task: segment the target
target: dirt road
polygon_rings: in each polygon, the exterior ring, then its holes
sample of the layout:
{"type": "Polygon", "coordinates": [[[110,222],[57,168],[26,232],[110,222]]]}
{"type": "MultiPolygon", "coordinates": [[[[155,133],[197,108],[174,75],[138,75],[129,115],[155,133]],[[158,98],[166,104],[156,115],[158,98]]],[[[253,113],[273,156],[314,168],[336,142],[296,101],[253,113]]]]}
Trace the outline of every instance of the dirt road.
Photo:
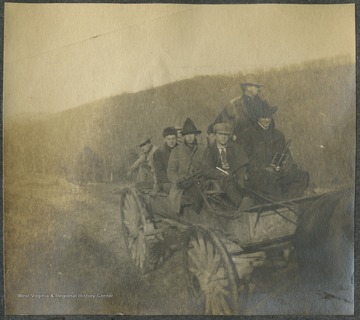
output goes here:
{"type": "MultiPolygon", "coordinates": [[[[77,187],[58,177],[37,176],[8,183],[6,187],[5,204],[5,280],[6,314],[143,314],[193,314],[195,310],[186,288],[184,271],[180,253],[176,253],[157,270],[144,276],[140,275],[134,267],[127,254],[121,232],[119,205],[119,185],[100,184],[77,187]]],[[[329,301],[314,292],[312,297],[317,300],[315,310],[313,299],[306,305],[299,305],[299,295],[296,265],[292,264],[288,268],[276,270],[262,270],[254,274],[255,289],[246,311],[247,314],[310,314],[319,308],[325,312],[329,309],[329,301]]],[[[336,299],[331,299],[332,310],[336,310],[336,299]]]]}
{"type": "Polygon", "coordinates": [[[112,185],[90,185],[78,188],[60,179],[49,177],[40,177],[14,184],[8,190],[6,198],[5,234],[6,306],[6,313],[11,314],[141,314],[186,314],[188,299],[186,290],[179,279],[183,279],[180,255],[175,255],[160,270],[144,277],[137,273],[127,255],[121,233],[118,199],[120,195],[110,192],[119,186],[112,185]]]}

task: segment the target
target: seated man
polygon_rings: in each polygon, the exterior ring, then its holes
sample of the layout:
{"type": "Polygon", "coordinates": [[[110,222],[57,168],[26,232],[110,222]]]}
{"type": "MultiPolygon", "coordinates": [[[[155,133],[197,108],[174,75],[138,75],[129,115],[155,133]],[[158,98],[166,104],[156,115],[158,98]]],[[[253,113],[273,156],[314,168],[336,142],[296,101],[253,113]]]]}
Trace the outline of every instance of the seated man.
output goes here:
{"type": "Polygon", "coordinates": [[[128,170],[128,176],[130,176],[137,171],[136,184],[137,187],[147,189],[153,188],[155,181],[154,174],[153,161],[153,157],[154,153],[158,148],[151,143],[151,137],[143,138],[138,146],[140,147],[140,155],[139,157],[128,170]]]}
{"type": "Polygon", "coordinates": [[[241,139],[244,149],[249,158],[249,178],[246,185],[251,189],[259,193],[259,195],[264,195],[273,200],[289,199],[302,196],[308,186],[309,180],[309,174],[299,169],[292,158],[284,137],[283,133],[276,129],[272,116],[276,112],[277,108],[272,108],[268,106],[259,110],[256,116],[257,120],[255,125],[244,132],[241,139]],[[282,157],[282,161],[278,161],[282,157]]]}
{"type": "Polygon", "coordinates": [[[166,127],[163,131],[164,144],[158,149],[154,152],[153,159],[154,170],[155,172],[156,183],[154,187],[154,191],[158,191],[162,192],[169,193],[171,183],[167,176],[167,170],[169,158],[172,151],[177,145],[177,130],[173,127],[166,127]]]}
{"type": "Polygon", "coordinates": [[[213,144],[209,144],[207,148],[205,149],[202,169],[202,173],[205,178],[215,180],[220,188],[224,191],[232,204],[239,209],[245,209],[250,206],[251,202],[249,198],[245,197],[245,193],[243,189],[246,176],[246,168],[248,164],[248,159],[241,146],[233,142],[230,138],[232,129],[229,123],[219,123],[214,125],[215,141],[213,144]]]}
{"type": "Polygon", "coordinates": [[[200,173],[203,154],[203,147],[197,143],[196,135],[201,133],[190,118],[187,118],[182,129],[182,134],[185,140],[175,148],[173,150],[170,155],[167,172],[168,177],[171,182],[171,187],[169,195],[169,199],[171,207],[170,210],[175,213],[181,214],[181,208],[186,205],[192,205],[192,206],[196,213],[200,213],[203,203],[203,199],[198,186],[194,184],[190,183],[193,176],[200,173]]]}

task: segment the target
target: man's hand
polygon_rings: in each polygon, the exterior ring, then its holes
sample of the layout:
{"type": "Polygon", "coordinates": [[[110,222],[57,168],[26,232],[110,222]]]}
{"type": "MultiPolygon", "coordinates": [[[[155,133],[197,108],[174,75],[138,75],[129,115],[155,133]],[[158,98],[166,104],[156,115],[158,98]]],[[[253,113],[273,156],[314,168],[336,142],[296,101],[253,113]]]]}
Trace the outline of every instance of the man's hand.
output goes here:
{"type": "Polygon", "coordinates": [[[236,104],[237,102],[241,100],[241,96],[237,96],[239,97],[236,97],[231,100],[230,99],[230,104],[236,104]]]}

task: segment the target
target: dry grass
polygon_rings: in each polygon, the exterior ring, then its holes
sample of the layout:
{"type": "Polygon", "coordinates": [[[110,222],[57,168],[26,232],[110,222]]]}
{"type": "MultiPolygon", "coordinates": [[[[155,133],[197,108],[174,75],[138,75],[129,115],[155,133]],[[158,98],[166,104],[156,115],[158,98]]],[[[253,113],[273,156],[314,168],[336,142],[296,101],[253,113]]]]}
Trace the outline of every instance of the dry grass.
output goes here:
{"type": "MultiPolygon", "coordinates": [[[[6,189],[5,200],[5,279],[6,313],[11,314],[110,314],[124,313],[128,314],[185,313],[187,295],[183,284],[175,277],[165,278],[165,274],[169,274],[172,266],[165,264],[162,270],[144,278],[137,273],[127,255],[122,238],[119,216],[118,195],[112,190],[117,190],[122,186],[98,184],[79,188],[62,180],[57,180],[52,177],[34,176],[26,178],[22,181],[9,184],[6,189]],[[18,294],[113,294],[113,298],[17,298],[18,294]],[[169,299],[168,293],[177,297],[169,299]]],[[[171,262],[178,264],[179,255],[171,262]]]]}

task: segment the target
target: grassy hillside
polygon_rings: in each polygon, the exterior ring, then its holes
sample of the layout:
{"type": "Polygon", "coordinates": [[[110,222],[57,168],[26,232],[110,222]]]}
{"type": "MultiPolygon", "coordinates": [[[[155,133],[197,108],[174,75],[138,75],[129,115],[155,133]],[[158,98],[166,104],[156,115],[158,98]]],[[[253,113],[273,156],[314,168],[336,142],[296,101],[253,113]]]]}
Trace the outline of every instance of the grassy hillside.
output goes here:
{"type": "MultiPolygon", "coordinates": [[[[240,83],[244,75],[239,74],[232,76],[204,76],[177,82],[137,93],[115,96],[63,112],[39,117],[24,115],[6,122],[4,128],[4,155],[6,174],[11,176],[36,173],[64,175],[74,182],[99,181],[117,181],[124,178],[126,169],[136,156],[136,145],[144,134],[152,135],[154,143],[158,145],[162,143],[161,133],[163,128],[170,125],[182,125],[186,117],[190,117],[204,133],[199,141],[205,142],[206,128],[225,104],[231,99],[240,94],[240,83]]],[[[256,72],[264,87],[262,96],[272,104],[279,106],[279,110],[275,116],[276,126],[294,141],[291,148],[293,154],[299,165],[310,172],[313,183],[317,185],[326,185],[348,181],[354,178],[355,140],[355,64],[334,60],[324,60],[280,69],[256,72]]]]}

